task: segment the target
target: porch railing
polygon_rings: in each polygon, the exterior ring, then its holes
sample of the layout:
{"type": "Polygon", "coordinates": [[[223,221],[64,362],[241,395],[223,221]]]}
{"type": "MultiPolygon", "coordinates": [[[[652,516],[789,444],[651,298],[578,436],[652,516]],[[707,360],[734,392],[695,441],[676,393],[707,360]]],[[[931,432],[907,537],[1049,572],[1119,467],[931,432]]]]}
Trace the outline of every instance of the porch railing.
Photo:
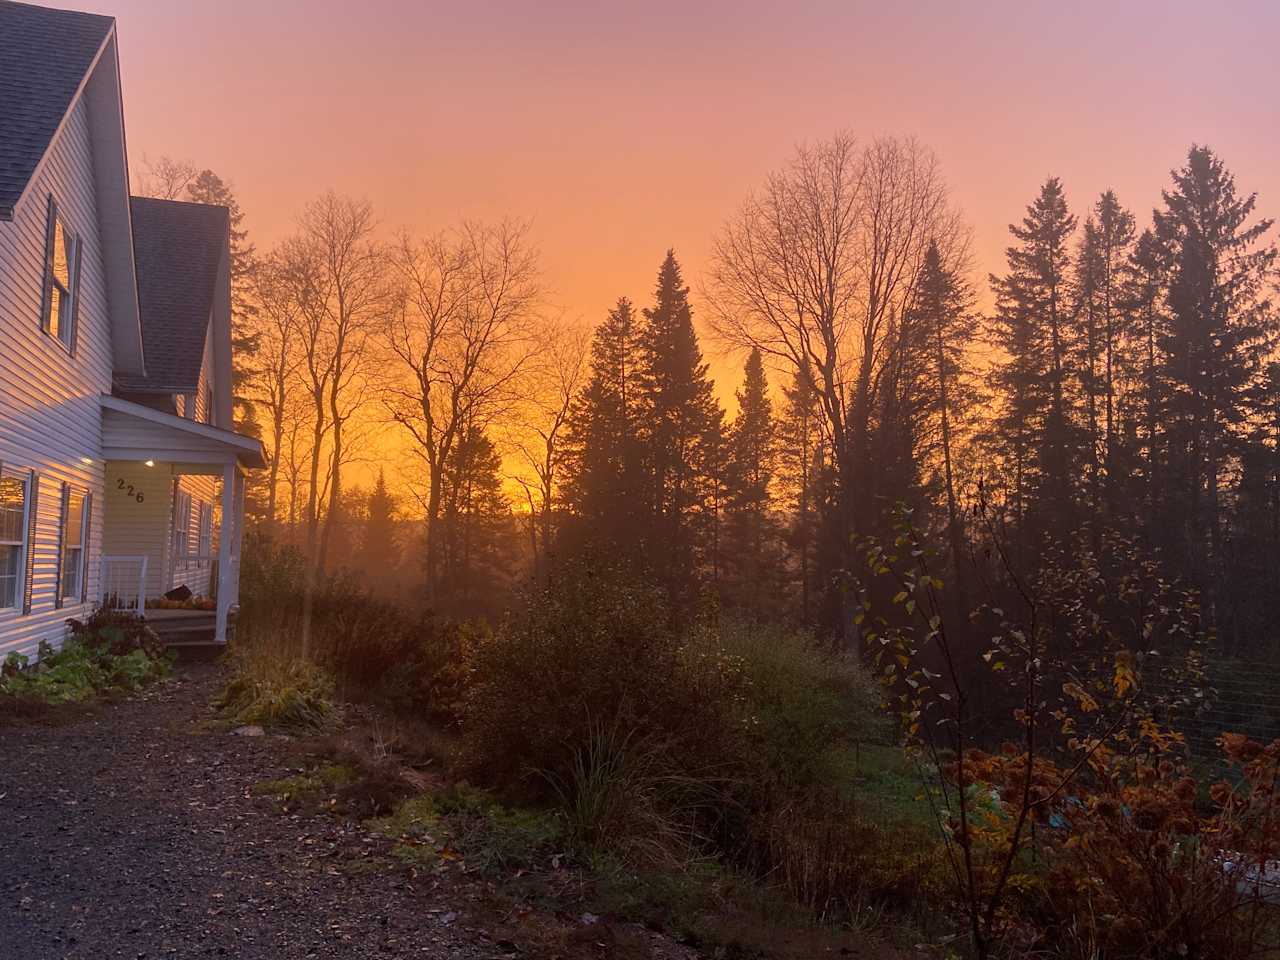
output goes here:
{"type": "Polygon", "coordinates": [[[102,606],[109,609],[132,611],[139,616],[145,616],[145,605],[148,559],[147,555],[129,556],[117,556],[101,557],[101,584],[102,606]]]}

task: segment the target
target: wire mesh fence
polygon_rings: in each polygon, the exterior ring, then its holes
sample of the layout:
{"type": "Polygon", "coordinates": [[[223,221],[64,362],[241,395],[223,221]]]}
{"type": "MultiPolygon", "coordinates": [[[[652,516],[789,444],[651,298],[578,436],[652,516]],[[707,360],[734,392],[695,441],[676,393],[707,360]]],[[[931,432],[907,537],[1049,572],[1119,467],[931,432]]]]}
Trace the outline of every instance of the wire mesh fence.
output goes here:
{"type": "MultiPolygon", "coordinates": [[[[1280,738],[1280,664],[1270,662],[1219,658],[1206,661],[1207,688],[1197,710],[1183,712],[1172,724],[1185,738],[1191,759],[1200,766],[1222,766],[1225,762],[1217,740],[1223,733],[1240,733],[1265,744],[1280,738]]],[[[1187,692],[1175,688],[1175,682],[1167,678],[1149,679],[1150,691],[1159,696],[1171,696],[1187,692]]]]}

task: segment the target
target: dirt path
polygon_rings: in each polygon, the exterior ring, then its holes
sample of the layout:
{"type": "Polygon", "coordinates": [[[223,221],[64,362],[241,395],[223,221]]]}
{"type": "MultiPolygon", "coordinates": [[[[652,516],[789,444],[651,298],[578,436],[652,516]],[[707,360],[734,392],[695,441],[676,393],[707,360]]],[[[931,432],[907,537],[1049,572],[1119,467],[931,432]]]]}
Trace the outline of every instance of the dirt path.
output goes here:
{"type": "Polygon", "coordinates": [[[193,665],[137,700],[102,707],[66,726],[0,728],[0,959],[202,957],[269,958],[496,957],[515,955],[515,947],[467,925],[446,891],[433,890],[407,876],[351,870],[370,840],[359,828],[326,816],[285,816],[264,811],[248,792],[252,784],[288,773],[282,741],[209,732],[199,727],[218,679],[216,668],[193,665]]]}

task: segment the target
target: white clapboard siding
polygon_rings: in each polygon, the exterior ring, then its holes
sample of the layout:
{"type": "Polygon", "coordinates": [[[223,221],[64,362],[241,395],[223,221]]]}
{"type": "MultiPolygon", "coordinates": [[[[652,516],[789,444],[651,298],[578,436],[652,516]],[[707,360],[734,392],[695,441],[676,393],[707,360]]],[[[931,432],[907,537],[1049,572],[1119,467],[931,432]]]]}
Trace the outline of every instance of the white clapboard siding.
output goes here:
{"type": "Polygon", "coordinates": [[[169,529],[172,506],[171,498],[173,478],[164,464],[148,467],[140,462],[111,460],[106,463],[105,518],[103,553],[109,556],[148,556],[148,576],[144,592],[147,598],[157,597],[169,589],[166,580],[169,544],[169,529]]]}
{"type": "Polygon", "coordinates": [[[87,109],[83,100],[76,103],[36,180],[17,207],[12,223],[0,221],[0,460],[7,468],[34,469],[41,475],[35,548],[35,582],[32,613],[0,611],[0,658],[12,651],[32,654],[41,638],[58,644],[65,635],[64,619],[86,613],[80,604],[57,608],[54,601],[62,481],[68,482],[93,493],[88,596],[93,599],[98,588],[102,520],[101,497],[103,477],[99,396],[110,390],[112,354],[87,109]],[[75,357],[40,329],[40,313],[48,197],[52,192],[68,224],[82,239],[78,344],[75,357]]]}

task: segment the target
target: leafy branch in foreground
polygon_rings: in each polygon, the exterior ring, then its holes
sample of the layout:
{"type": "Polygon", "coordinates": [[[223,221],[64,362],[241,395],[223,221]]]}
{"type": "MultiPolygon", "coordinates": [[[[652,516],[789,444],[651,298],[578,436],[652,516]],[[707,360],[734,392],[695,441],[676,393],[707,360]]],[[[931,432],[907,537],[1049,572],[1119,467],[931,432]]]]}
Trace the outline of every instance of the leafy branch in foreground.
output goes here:
{"type": "Polygon", "coordinates": [[[981,488],[972,516],[974,581],[980,601],[972,610],[961,610],[947,595],[936,554],[904,505],[896,508],[891,546],[871,541],[861,545],[866,567],[856,619],[880,676],[900,714],[904,737],[918,760],[946,848],[955,893],[975,955],[986,959],[1000,942],[1039,940],[1036,912],[1054,914],[1043,902],[1050,851],[1072,848],[1060,835],[1072,825],[1071,815],[1132,780],[1142,768],[1186,753],[1183,737],[1168,725],[1204,699],[1199,608],[1195,595],[1163,580],[1157,563],[1119,535],[1102,533],[1097,554],[1088,549],[1089,530],[1074,550],[1047,550],[1034,577],[1024,575],[1006,547],[1000,517],[981,488]]]}

